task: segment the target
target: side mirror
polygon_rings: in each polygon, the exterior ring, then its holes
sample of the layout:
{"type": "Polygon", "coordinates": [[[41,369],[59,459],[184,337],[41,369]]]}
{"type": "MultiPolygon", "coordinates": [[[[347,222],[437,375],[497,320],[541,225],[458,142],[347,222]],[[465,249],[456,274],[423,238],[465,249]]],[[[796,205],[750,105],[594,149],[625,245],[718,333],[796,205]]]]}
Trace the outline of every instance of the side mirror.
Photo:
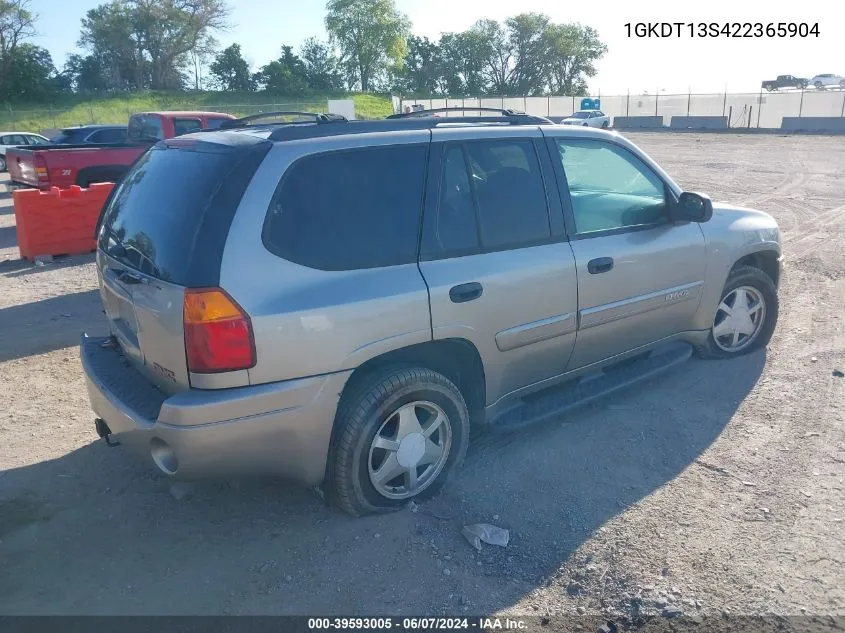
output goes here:
{"type": "Polygon", "coordinates": [[[703,194],[691,192],[684,192],[680,194],[678,202],[673,206],[672,213],[672,219],[676,221],[705,223],[711,219],[713,212],[712,202],[709,196],[703,194]]]}

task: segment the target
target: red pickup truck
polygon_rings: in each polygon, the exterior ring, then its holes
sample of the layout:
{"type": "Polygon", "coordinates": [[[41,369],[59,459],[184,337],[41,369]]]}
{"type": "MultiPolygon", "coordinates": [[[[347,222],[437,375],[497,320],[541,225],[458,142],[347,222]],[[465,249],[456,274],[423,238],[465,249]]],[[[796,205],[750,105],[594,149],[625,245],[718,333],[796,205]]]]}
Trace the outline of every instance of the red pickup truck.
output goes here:
{"type": "Polygon", "coordinates": [[[153,144],[161,140],[205,129],[216,129],[225,121],[236,118],[225,113],[189,111],[138,112],[129,119],[127,143],[91,145],[42,145],[32,149],[22,148],[11,148],[6,151],[7,168],[13,184],[43,189],[54,187],[65,188],[75,185],[86,187],[95,182],[114,182],[120,179],[132,163],[153,144]]]}

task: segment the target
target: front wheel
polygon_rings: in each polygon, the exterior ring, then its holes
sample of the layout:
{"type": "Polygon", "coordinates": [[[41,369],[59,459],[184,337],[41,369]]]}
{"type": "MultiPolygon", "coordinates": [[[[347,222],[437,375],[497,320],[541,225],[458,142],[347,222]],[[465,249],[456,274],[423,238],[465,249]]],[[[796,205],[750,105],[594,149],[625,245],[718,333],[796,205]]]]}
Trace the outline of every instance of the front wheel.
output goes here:
{"type": "Polygon", "coordinates": [[[606,129],[610,126],[609,125],[608,121],[604,121],[602,124],[602,129],[606,129]]]}
{"type": "Polygon", "coordinates": [[[0,155],[0,172],[2,172],[6,171],[7,167],[5,156],[0,155]]]}
{"type": "Polygon", "coordinates": [[[839,87],[843,89],[845,89],[845,79],[844,79],[839,82],[839,87]]]}
{"type": "Polygon", "coordinates": [[[821,81],[817,81],[814,83],[814,87],[819,90],[823,89],[824,85],[821,81]]]}
{"type": "Polygon", "coordinates": [[[469,416],[465,400],[456,386],[441,374],[423,367],[396,367],[382,371],[343,401],[337,416],[328,476],[331,495],[340,508],[355,516],[391,510],[402,506],[412,499],[428,497],[436,493],[463,461],[469,438],[469,416]]]}
{"type": "Polygon", "coordinates": [[[779,306],[777,290],[771,278],[759,268],[745,266],[736,269],[730,274],[722,293],[722,297],[714,315],[712,326],[707,341],[697,349],[701,356],[707,358],[730,358],[746,354],[766,346],[772,337],[777,322],[779,306]]]}

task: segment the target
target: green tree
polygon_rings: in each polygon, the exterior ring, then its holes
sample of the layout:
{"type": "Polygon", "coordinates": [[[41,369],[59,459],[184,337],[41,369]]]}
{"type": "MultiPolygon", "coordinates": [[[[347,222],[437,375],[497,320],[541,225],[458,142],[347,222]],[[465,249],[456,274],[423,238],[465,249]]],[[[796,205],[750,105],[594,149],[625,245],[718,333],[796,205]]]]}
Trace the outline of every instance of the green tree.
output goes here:
{"type": "Polygon", "coordinates": [[[82,22],[80,45],[96,58],[105,63],[104,74],[111,89],[132,89],[149,88],[156,89],[181,88],[184,84],[183,70],[188,66],[190,52],[196,52],[208,43],[211,31],[226,28],[229,10],[224,0],[113,0],[88,11],[82,22]]]}
{"type": "Polygon", "coordinates": [[[547,15],[536,13],[525,13],[507,19],[506,24],[509,44],[514,55],[514,65],[509,84],[510,92],[520,95],[534,95],[543,94],[546,90],[548,83],[550,55],[546,33],[552,23],[547,15]]]}
{"type": "Polygon", "coordinates": [[[488,91],[497,94],[503,95],[509,92],[511,87],[511,80],[514,70],[514,51],[507,32],[499,22],[487,19],[483,19],[476,22],[471,28],[474,36],[478,41],[480,54],[484,61],[482,75],[485,79],[488,91]]]}
{"type": "Polygon", "coordinates": [[[431,42],[428,38],[411,35],[407,39],[407,51],[402,68],[397,74],[395,84],[398,89],[407,93],[423,95],[430,95],[439,92],[443,83],[442,78],[443,70],[440,47],[437,42],[431,42]]]}
{"type": "Polygon", "coordinates": [[[102,63],[92,55],[83,56],[78,54],[70,54],[67,59],[61,74],[68,87],[72,90],[84,93],[98,93],[107,91],[109,87],[102,70],[102,63]]]}
{"type": "Polygon", "coordinates": [[[250,72],[249,67],[241,52],[240,44],[232,44],[216,56],[209,69],[217,84],[224,91],[252,91],[256,89],[256,83],[250,72]]]}
{"type": "Polygon", "coordinates": [[[325,24],[331,40],[339,49],[349,85],[360,85],[362,91],[368,91],[385,78],[390,71],[396,72],[400,69],[406,50],[406,39],[410,31],[410,23],[407,17],[396,9],[393,0],[327,0],[325,24]]]}
{"type": "Polygon", "coordinates": [[[282,53],[279,58],[262,67],[255,75],[255,79],[266,91],[282,94],[299,94],[305,92],[308,88],[306,67],[303,61],[295,54],[290,46],[282,46],[282,53]]]}
{"type": "Polygon", "coordinates": [[[27,39],[35,35],[35,21],[37,17],[29,8],[29,0],[0,0],[0,95],[12,96],[19,93],[20,87],[15,83],[18,79],[18,74],[13,78],[14,67],[20,59],[20,48],[27,39]]]}
{"type": "Polygon", "coordinates": [[[598,34],[593,28],[581,26],[580,24],[553,24],[548,27],[545,37],[548,54],[549,89],[554,94],[577,95],[586,94],[586,77],[593,77],[596,73],[595,63],[607,52],[607,46],[599,39],[598,34]]]}
{"type": "Polygon", "coordinates": [[[459,33],[444,33],[440,40],[441,68],[441,91],[451,96],[469,96],[478,95],[487,92],[487,82],[484,75],[484,70],[488,53],[488,47],[485,38],[474,29],[459,33]]]}
{"type": "Polygon", "coordinates": [[[4,74],[0,94],[11,100],[33,100],[46,99],[58,89],[61,84],[56,74],[50,53],[44,48],[27,43],[20,43],[9,56],[11,61],[8,71],[4,74]]]}
{"type": "Polygon", "coordinates": [[[304,41],[300,49],[300,56],[305,66],[306,81],[310,89],[316,91],[338,91],[343,89],[343,79],[339,69],[339,62],[330,46],[311,36],[304,41]]]}

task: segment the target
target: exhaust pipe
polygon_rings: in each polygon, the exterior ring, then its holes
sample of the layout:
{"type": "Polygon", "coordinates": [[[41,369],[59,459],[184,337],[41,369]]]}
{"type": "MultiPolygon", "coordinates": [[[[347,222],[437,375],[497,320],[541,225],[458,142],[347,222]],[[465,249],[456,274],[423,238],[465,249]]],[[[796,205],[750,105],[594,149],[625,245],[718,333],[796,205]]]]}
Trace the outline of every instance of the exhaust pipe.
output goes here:
{"type": "Polygon", "coordinates": [[[104,439],[106,444],[111,447],[119,446],[120,442],[111,438],[112,433],[105,421],[98,417],[95,421],[95,428],[97,433],[100,438],[104,439]]]}

